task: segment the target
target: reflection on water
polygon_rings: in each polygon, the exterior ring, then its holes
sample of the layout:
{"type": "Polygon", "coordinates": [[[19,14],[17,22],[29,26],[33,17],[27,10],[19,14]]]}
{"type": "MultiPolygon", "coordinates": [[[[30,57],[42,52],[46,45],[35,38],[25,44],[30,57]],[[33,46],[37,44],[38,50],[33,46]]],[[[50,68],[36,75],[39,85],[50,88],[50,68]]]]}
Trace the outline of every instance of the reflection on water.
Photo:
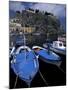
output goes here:
{"type": "MultiPolygon", "coordinates": [[[[55,86],[66,85],[66,74],[61,71],[57,66],[43,62],[41,59],[38,59],[39,63],[40,68],[39,66],[39,68],[43,76],[47,82],[48,84],[48,86],[55,86]]],[[[25,35],[26,39],[26,45],[28,45],[31,49],[33,45],[37,45],[42,46],[42,45],[45,41],[45,40],[44,36],[41,36],[41,37],[29,34],[30,35],[25,35]]],[[[22,35],[16,34],[12,34],[14,35],[10,35],[10,45],[11,47],[11,42],[13,42],[13,44],[15,47],[17,43],[18,44],[24,45],[24,43],[23,38],[24,40],[23,33],[22,35]]],[[[43,81],[38,71],[37,75],[36,75],[31,83],[31,86],[29,87],[40,87],[47,86],[43,81]]],[[[16,77],[16,76],[11,68],[10,69],[10,88],[13,88],[14,86],[15,81],[16,77]]],[[[17,83],[16,88],[27,88],[28,87],[27,84],[18,77],[18,79],[17,83]]],[[[62,62],[60,67],[64,70],[65,73],[66,71],[66,56],[64,56],[60,55],[62,62]]]]}
{"type": "MultiPolygon", "coordinates": [[[[48,86],[59,86],[66,85],[66,74],[61,71],[57,66],[51,64],[45,63],[41,60],[39,58],[38,62],[39,60],[39,65],[40,67],[39,68],[44,78],[48,84],[48,86]]],[[[29,87],[47,87],[47,86],[42,79],[39,73],[39,71],[34,78],[31,83],[31,86],[29,87]]],[[[11,73],[10,71],[10,88],[13,88],[14,86],[15,81],[16,77],[16,76],[13,71],[14,70],[10,69],[11,73]]],[[[18,79],[17,83],[16,88],[27,88],[28,87],[26,83],[19,78],[18,79]]],[[[65,73],[66,71],[66,57],[62,56],[62,62],[60,67],[64,70],[65,73]]]]}
{"type": "MultiPolygon", "coordinates": [[[[43,35],[39,36],[41,35],[37,35],[33,34],[35,35],[31,34],[25,34],[26,41],[26,45],[28,45],[32,47],[34,45],[42,45],[46,40],[45,36],[43,35]]],[[[10,47],[12,45],[12,41],[13,42],[14,47],[17,43],[18,41],[20,45],[20,42],[23,46],[24,42],[24,35],[22,33],[21,35],[17,33],[14,33],[10,34],[10,47]]]]}

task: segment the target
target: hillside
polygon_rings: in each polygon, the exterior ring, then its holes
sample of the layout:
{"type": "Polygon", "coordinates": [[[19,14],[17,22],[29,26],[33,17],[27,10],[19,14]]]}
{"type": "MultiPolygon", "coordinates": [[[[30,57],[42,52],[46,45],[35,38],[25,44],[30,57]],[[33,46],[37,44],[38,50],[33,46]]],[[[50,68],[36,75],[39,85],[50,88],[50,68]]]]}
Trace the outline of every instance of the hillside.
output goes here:
{"type": "Polygon", "coordinates": [[[64,29],[65,28],[61,27],[61,24],[58,18],[51,13],[47,12],[41,12],[38,10],[29,9],[27,10],[23,10],[22,12],[18,11],[16,11],[16,13],[15,18],[19,19],[18,23],[21,23],[22,27],[24,26],[27,27],[35,27],[35,32],[30,35],[29,36],[29,40],[31,37],[32,41],[34,38],[34,43],[36,41],[40,42],[40,39],[42,43],[46,41],[46,39],[49,39],[51,41],[56,40],[58,36],[63,34],[64,32],[65,34],[64,29]],[[42,35],[42,39],[41,37],[42,35]]]}

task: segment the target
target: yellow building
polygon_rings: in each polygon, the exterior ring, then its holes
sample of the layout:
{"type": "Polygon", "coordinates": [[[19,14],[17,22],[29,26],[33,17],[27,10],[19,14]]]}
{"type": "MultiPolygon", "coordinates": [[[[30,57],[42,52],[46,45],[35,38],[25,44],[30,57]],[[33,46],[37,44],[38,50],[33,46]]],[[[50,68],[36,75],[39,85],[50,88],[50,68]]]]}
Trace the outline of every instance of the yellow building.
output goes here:
{"type": "Polygon", "coordinates": [[[34,32],[35,28],[33,27],[22,27],[22,32],[25,33],[30,33],[34,32]]]}
{"type": "Polygon", "coordinates": [[[20,23],[16,23],[11,21],[9,23],[9,28],[10,32],[13,31],[19,30],[17,31],[21,32],[26,33],[31,33],[35,31],[35,27],[22,27],[20,23]]]}

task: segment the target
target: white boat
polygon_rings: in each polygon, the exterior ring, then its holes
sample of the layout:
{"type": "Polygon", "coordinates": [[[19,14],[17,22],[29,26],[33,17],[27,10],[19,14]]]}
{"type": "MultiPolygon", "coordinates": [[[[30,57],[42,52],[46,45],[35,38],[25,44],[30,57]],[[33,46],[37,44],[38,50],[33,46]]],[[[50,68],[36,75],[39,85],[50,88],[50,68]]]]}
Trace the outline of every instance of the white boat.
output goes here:
{"type": "Polygon", "coordinates": [[[59,54],[66,55],[66,48],[63,43],[64,42],[58,41],[53,41],[53,43],[50,48],[51,50],[59,54]]]}

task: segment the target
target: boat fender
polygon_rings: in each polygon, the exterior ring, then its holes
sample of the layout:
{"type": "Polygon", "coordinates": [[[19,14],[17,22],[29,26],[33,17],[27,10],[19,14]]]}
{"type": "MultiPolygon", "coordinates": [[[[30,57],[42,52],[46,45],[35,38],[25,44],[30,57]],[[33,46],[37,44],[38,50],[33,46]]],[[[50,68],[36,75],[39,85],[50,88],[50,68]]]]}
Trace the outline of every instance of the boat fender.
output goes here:
{"type": "Polygon", "coordinates": [[[39,55],[37,55],[36,57],[38,60],[39,56],[39,55]]]}
{"type": "Polygon", "coordinates": [[[16,59],[12,60],[11,59],[11,64],[16,63],[16,59]]]}
{"type": "Polygon", "coordinates": [[[11,51],[10,55],[14,55],[14,53],[15,47],[13,47],[11,51]]]}

